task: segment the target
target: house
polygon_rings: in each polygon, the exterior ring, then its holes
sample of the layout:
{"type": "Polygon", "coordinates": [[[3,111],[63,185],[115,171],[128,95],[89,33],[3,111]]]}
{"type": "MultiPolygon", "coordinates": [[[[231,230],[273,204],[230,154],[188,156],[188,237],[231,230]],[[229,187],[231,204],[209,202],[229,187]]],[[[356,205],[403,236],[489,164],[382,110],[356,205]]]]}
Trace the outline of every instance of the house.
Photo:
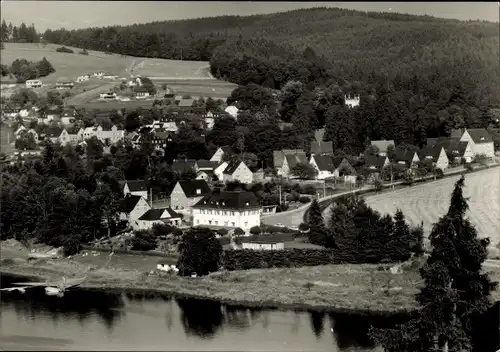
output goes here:
{"type": "Polygon", "coordinates": [[[388,147],[389,147],[391,144],[394,148],[395,146],[394,140],[374,140],[376,141],[371,141],[371,145],[375,147],[377,147],[379,156],[386,156],[388,147]]]}
{"type": "Polygon", "coordinates": [[[414,168],[418,167],[418,163],[420,160],[416,151],[404,150],[396,149],[395,152],[394,158],[394,162],[398,164],[403,165],[409,168],[414,168]]]}
{"type": "Polygon", "coordinates": [[[381,156],[365,155],[364,157],[364,161],[365,167],[369,170],[373,170],[373,172],[381,172],[384,167],[390,164],[389,158],[386,156],[381,156]]]}
{"type": "Polygon", "coordinates": [[[128,193],[129,194],[140,196],[147,200],[148,198],[148,190],[145,181],[141,180],[128,180],[123,183],[123,189],[124,195],[125,197],[128,193]]]}
{"type": "Polygon", "coordinates": [[[76,118],[72,116],[62,116],[60,120],[61,124],[65,126],[69,126],[73,125],[76,121],[76,118]]]}
{"type": "Polygon", "coordinates": [[[174,160],[173,164],[171,166],[172,170],[177,173],[181,174],[190,170],[196,171],[196,161],[191,159],[185,159],[183,160],[174,160]]]}
{"type": "Polygon", "coordinates": [[[179,226],[182,221],[182,216],[170,208],[160,208],[156,209],[149,209],[141,216],[136,220],[138,230],[145,230],[153,228],[153,224],[171,224],[175,226],[179,226]]]}
{"type": "Polygon", "coordinates": [[[360,105],[360,96],[358,95],[350,96],[352,95],[346,95],[344,96],[345,106],[346,104],[349,108],[353,108],[360,105]]]}
{"type": "Polygon", "coordinates": [[[103,100],[116,100],[117,98],[117,94],[113,92],[109,92],[105,93],[100,93],[99,97],[103,100]]]}
{"type": "Polygon", "coordinates": [[[156,150],[157,149],[162,149],[166,147],[167,143],[172,141],[172,139],[169,132],[156,132],[156,130],[153,134],[152,142],[156,150]]]}
{"type": "Polygon", "coordinates": [[[214,115],[210,112],[208,112],[206,116],[203,116],[207,131],[208,130],[212,130],[215,122],[214,115]]]}
{"type": "Polygon", "coordinates": [[[88,81],[90,77],[88,74],[86,75],[78,76],[77,78],[77,82],[79,83],[81,82],[88,81]]]}
{"type": "Polygon", "coordinates": [[[305,152],[301,149],[296,149],[294,150],[287,150],[273,151],[273,159],[274,167],[277,171],[277,175],[285,177],[289,177],[291,169],[300,163],[308,164],[307,158],[305,152]]]}
{"type": "Polygon", "coordinates": [[[473,160],[474,154],[472,150],[471,143],[467,141],[460,141],[460,138],[450,137],[441,137],[431,141],[427,138],[427,145],[430,147],[438,146],[442,146],[445,150],[447,155],[450,162],[456,164],[461,164],[462,162],[469,163],[473,160]]]}
{"type": "MultiPolygon", "coordinates": [[[[460,141],[467,141],[469,142],[474,156],[483,154],[490,158],[494,158],[494,142],[492,137],[490,133],[486,129],[482,128],[476,129],[465,129],[460,137],[460,141]]],[[[456,136],[457,131],[455,131],[456,136]]],[[[452,135],[453,137],[453,130],[452,135]]]]}
{"type": "Polygon", "coordinates": [[[88,139],[94,136],[102,142],[105,142],[107,139],[112,144],[116,143],[124,138],[125,134],[125,130],[119,130],[117,126],[113,125],[110,129],[105,129],[99,125],[97,126],[89,127],[85,128],[82,132],[82,139],[88,139]]]}
{"type": "Polygon", "coordinates": [[[229,146],[221,146],[223,147],[219,147],[209,161],[222,162],[223,156],[226,154],[232,154],[234,153],[233,149],[229,146]]]}
{"type": "Polygon", "coordinates": [[[215,180],[217,179],[217,178],[213,170],[198,170],[196,176],[197,174],[196,179],[199,180],[204,180],[208,183],[210,183],[215,180]]]}
{"type": "Polygon", "coordinates": [[[332,154],[333,152],[333,142],[329,141],[328,142],[322,141],[312,141],[310,145],[310,154],[313,155],[332,154]]]}
{"type": "Polygon", "coordinates": [[[98,72],[94,72],[92,75],[92,77],[97,78],[102,78],[104,76],[104,72],[100,71],[98,72]]]}
{"type": "Polygon", "coordinates": [[[241,249],[262,250],[282,250],[286,247],[285,246],[283,241],[263,240],[247,240],[243,239],[241,243],[241,249]]]}
{"type": "Polygon", "coordinates": [[[226,106],[225,112],[231,116],[231,117],[236,118],[238,118],[237,117],[239,110],[236,106],[232,105],[227,107],[226,106]]]}
{"type": "Polygon", "coordinates": [[[263,168],[259,169],[254,172],[253,173],[253,182],[263,182],[265,179],[265,174],[263,168]]]}
{"type": "Polygon", "coordinates": [[[329,155],[312,155],[310,160],[310,164],[316,169],[317,173],[316,179],[324,179],[332,177],[340,178],[340,177],[344,178],[344,182],[356,182],[356,172],[353,166],[349,162],[346,158],[342,157],[333,157],[329,155]]]}
{"type": "Polygon", "coordinates": [[[432,164],[435,168],[444,169],[448,168],[449,164],[449,160],[446,153],[445,149],[439,145],[435,145],[437,146],[423,148],[419,153],[419,157],[422,162],[432,162],[432,164]]]}
{"type": "Polygon", "coordinates": [[[119,77],[116,75],[114,75],[106,74],[101,77],[104,79],[108,79],[115,80],[119,77]]]}
{"type": "Polygon", "coordinates": [[[253,173],[246,165],[243,161],[235,160],[229,162],[227,166],[223,172],[223,182],[239,181],[242,183],[248,184],[253,182],[253,173]]]}
{"type": "Polygon", "coordinates": [[[151,208],[147,201],[141,196],[137,195],[127,194],[120,202],[119,206],[120,220],[124,220],[128,221],[130,226],[131,226],[135,229],[137,229],[139,225],[136,221],[151,208]]]}
{"type": "Polygon", "coordinates": [[[213,172],[219,165],[220,164],[216,161],[213,161],[200,159],[196,161],[195,166],[196,170],[201,170],[205,171],[206,170],[211,171],[213,172]]]}
{"type": "Polygon", "coordinates": [[[224,177],[224,171],[227,167],[229,163],[224,161],[225,162],[221,162],[214,170],[214,173],[216,177],[219,181],[222,181],[224,177]]]}
{"type": "Polygon", "coordinates": [[[194,205],[192,210],[193,220],[193,226],[220,226],[234,228],[239,227],[248,233],[250,228],[256,226],[260,226],[260,215],[262,211],[262,207],[257,198],[252,192],[236,191],[220,191],[203,197],[194,205]]]}
{"type": "Polygon", "coordinates": [[[207,195],[211,192],[210,188],[205,180],[182,180],[177,182],[170,196],[170,203],[171,207],[175,210],[188,210],[202,198],[207,195]]]}
{"type": "Polygon", "coordinates": [[[67,144],[76,145],[79,141],[83,140],[81,138],[81,133],[79,134],[80,131],[77,131],[70,129],[69,130],[65,128],[61,132],[58,138],[58,140],[62,146],[69,145],[67,144]]]}
{"type": "Polygon", "coordinates": [[[25,82],[26,88],[39,88],[43,85],[41,80],[28,80],[25,82]]]}
{"type": "Polygon", "coordinates": [[[74,82],[70,80],[66,79],[62,79],[57,82],[56,83],[56,89],[70,89],[74,87],[74,82]]]}
{"type": "Polygon", "coordinates": [[[150,96],[150,94],[148,90],[146,88],[142,87],[135,87],[134,90],[135,95],[136,99],[143,99],[150,96]]]}

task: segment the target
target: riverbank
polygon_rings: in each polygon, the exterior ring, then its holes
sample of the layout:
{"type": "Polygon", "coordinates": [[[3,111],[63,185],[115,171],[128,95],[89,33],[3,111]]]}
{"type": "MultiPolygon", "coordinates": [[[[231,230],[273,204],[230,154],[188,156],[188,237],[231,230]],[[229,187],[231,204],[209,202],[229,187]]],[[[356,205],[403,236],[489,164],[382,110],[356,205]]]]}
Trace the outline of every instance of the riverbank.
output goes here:
{"type": "MultiPolygon", "coordinates": [[[[80,287],[87,289],[120,292],[128,292],[132,294],[149,294],[215,300],[227,304],[266,308],[274,308],[377,315],[387,315],[413,312],[416,308],[415,296],[421,283],[417,263],[406,265],[402,274],[393,274],[379,269],[381,265],[331,265],[312,267],[277,269],[264,269],[214,273],[206,277],[194,278],[179,277],[165,273],[156,273],[152,274],[134,269],[108,267],[89,271],[87,280],[80,287]]],[[[41,260],[29,263],[22,259],[2,260],[1,273],[25,277],[31,280],[47,281],[60,281],[63,275],[67,277],[78,277],[88,271],[88,266],[67,259],[51,260],[41,260]]],[[[500,280],[500,267],[491,274],[494,280],[500,280]]],[[[496,290],[494,300],[500,300],[500,293],[496,290]]]]}

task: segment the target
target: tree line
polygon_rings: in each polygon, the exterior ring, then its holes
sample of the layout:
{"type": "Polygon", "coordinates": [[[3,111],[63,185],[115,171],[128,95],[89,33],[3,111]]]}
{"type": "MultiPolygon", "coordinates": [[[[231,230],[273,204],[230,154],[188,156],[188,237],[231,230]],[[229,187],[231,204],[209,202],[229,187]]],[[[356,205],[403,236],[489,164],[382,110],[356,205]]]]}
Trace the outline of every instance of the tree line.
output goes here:
{"type": "Polygon", "coordinates": [[[27,43],[40,43],[40,36],[37,32],[34,24],[27,26],[23,21],[19,26],[13,25],[9,21],[8,25],[4,18],[0,26],[0,42],[27,43]]]}
{"type": "Polygon", "coordinates": [[[42,60],[34,62],[23,59],[17,59],[9,66],[5,65],[1,65],[1,72],[2,76],[6,76],[11,75],[15,77],[17,83],[23,83],[29,80],[38,78],[45,77],[54,72],[55,70],[51,63],[43,56],[42,60]]]}

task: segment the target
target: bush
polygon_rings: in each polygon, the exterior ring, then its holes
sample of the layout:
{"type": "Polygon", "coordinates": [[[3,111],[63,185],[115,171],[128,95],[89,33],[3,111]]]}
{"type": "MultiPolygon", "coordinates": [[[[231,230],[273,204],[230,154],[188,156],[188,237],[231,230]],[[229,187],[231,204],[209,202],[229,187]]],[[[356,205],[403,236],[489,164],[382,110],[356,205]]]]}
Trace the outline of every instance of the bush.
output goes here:
{"type": "Polygon", "coordinates": [[[299,230],[302,231],[306,231],[310,228],[309,227],[306,223],[301,223],[299,226],[299,230]]]}
{"type": "Polygon", "coordinates": [[[329,250],[305,249],[295,249],[273,250],[259,251],[242,249],[244,250],[228,250],[223,253],[224,268],[230,271],[263,268],[278,268],[291,267],[312,266],[332,264],[335,262],[333,251],[329,250]]]}
{"type": "Polygon", "coordinates": [[[235,228],[235,229],[233,233],[236,236],[241,236],[245,234],[245,231],[239,227],[235,228]]]}
{"type": "Polygon", "coordinates": [[[310,202],[311,199],[309,197],[305,196],[300,196],[298,200],[300,200],[298,201],[302,203],[306,203],[310,202]]]}
{"type": "Polygon", "coordinates": [[[89,55],[86,49],[81,50],[83,51],[79,51],[79,54],[84,55],[89,55]]]}
{"type": "Polygon", "coordinates": [[[154,224],[152,228],[152,235],[158,238],[162,236],[165,236],[171,233],[173,229],[172,226],[165,224],[154,224]]]}
{"type": "Polygon", "coordinates": [[[229,231],[228,230],[224,228],[221,228],[216,231],[220,236],[227,236],[227,235],[229,231]]]}
{"type": "Polygon", "coordinates": [[[80,252],[82,248],[82,246],[78,240],[73,238],[69,238],[64,241],[63,246],[63,250],[64,256],[67,256],[74,255],[80,252]]]}
{"type": "Polygon", "coordinates": [[[376,179],[373,184],[376,191],[378,192],[382,190],[383,186],[382,182],[380,181],[382,180],[376,179]]]}
{"type": "Polygon", "coordinates": [[[218,271],[223,250],[220,242],[216,239],[213,231],[207,228],[191,228],[183,237],[182,241],[179,246],[180,255],[176,266],[179,268],[179,274],[183,276],[188,276],[195,272],[199,276],[209,274],[207,273],[218,271]]]}
{"type": "Polygon", "coordinates": [[[465,165],[465,169],[470,172],[474,170],[473,166],[469,163],[466,163],[465,165]]]}
{"type": "Polygon", "coordinates": [[[183,233],[183,231],[182,230],[178,228],[174,228],[172,232],[174,236],[174,237],[178,238],[182,237],[183,233]]]}
{"type": "Polygon", "coordinates": [[[260,227],[259,226],[255,226],[251,228],[250,231],[251,234],[256,235],[260,234],[262,231],[260,227]]]}
{"type": "Polygon", "coordinates": [[[434,171],[434,173],[438,179],[440,179],[444,177],[444,174],[442,169],[438,168],[434,171]]]}
{"type": "Polygon", "coordinates": [[[132,250],[148,251],[151,250],[155,249],[157,246],[157,239],[155,235],[150,231],[145,230],[135,231],[134,237],[132,240],[132,250]]]}
{"type": "Polygon", "coordinates": [[[75,52],[71,49],[67,48],[63,46],[64,47],[60,47],[56,49],[56,52],[67,53],[73,53],[75,52]]]}

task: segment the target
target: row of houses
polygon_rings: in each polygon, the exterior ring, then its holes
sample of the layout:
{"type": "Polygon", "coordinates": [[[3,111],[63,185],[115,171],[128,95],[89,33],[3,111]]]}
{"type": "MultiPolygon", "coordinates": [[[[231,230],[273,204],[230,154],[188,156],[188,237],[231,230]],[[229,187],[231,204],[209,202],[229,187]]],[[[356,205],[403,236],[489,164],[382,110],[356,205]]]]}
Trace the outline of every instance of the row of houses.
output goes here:
{"type": "Polygon", "coordinates": [[[213,192],[205,180],[182,180],[177,182],[170,197],[170,207],[166,208],[155,209],[147,201],[148,197],[146,185],[141,181],[125,181],[123,190],[125,195],[120,204],[120,219],[128,221],[129,225],[136,230],[149,229],[156,223],[169,223],[177,226],[181,226],[183,216],[174,209],[182,207],[183,213],[192,217],[192,226],[235,228],[239,227],[248,232],[252,226],[260,226],[260,218],[263,208],[254,194],[250,192],[238,191],[221,191],[216,188],[213,192]]]}

